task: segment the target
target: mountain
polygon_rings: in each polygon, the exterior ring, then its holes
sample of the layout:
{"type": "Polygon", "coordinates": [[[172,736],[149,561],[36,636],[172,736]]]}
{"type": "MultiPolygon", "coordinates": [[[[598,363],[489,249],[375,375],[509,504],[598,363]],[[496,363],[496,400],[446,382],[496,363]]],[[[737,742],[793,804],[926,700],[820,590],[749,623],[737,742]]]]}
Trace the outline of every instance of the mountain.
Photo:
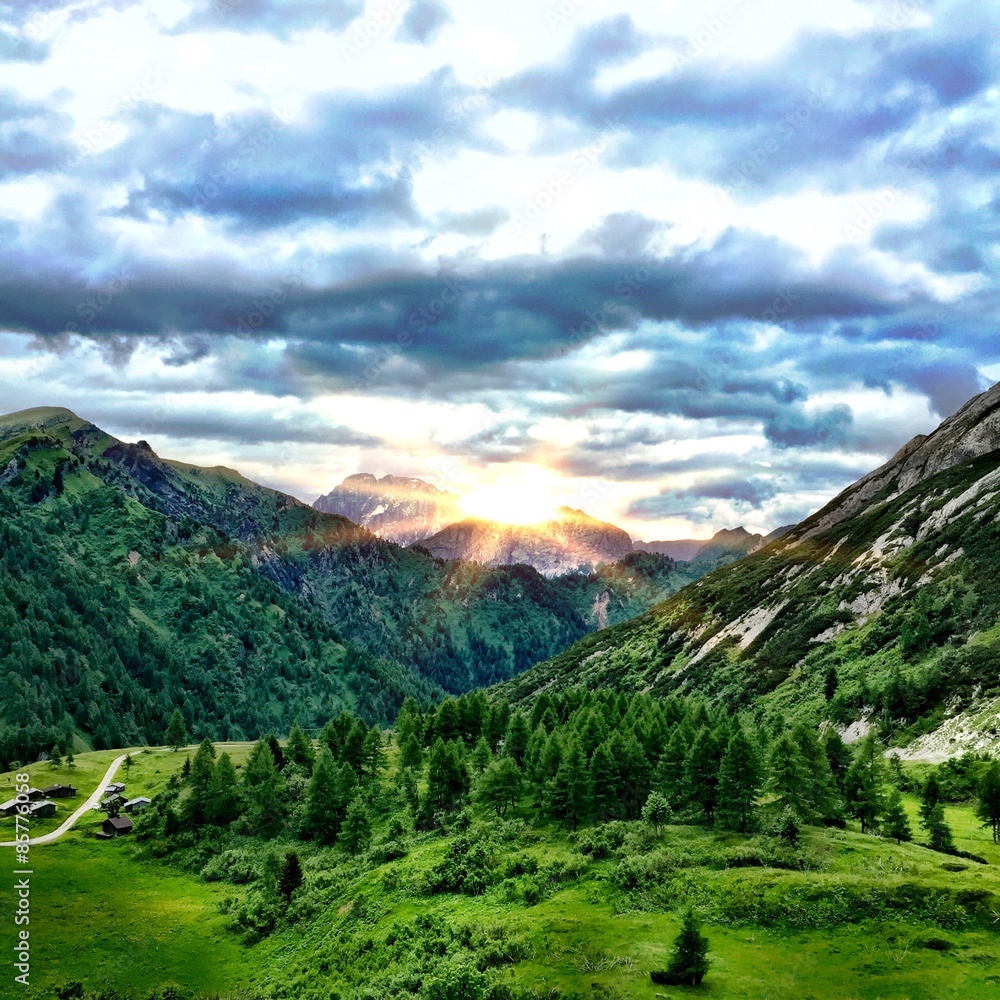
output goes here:
{"type": "Polygon", "coordinates": [[[347,478],[331,492],[318,498],[313,505],[319,511],[343,516],[382,537],[400,544],[408,545],[433,534],[457,518],[459,498],[419,479],[387,475],[380,479],[369,473],[360,473],[347,478]]]}
{"type": "Polygon", "coordinates": [[[33,758],[69,732],[100,748],[159,741],[173,707],[181,706],[193,735],[235,739],[286,730],[293,720],[314,727],[345,706],[373,721],[390,722],[408,694],[422,701],[500,681],[556,653],[593,629],[634,616],[691,580],[663,555],[550,580],[525,565],[490,567],[459,561],[445,562],[378,537],[341,516],[326,514],[223,468],[206,469],[158,457],[146,442],[123,442],[65,409],[37,409],[0,417],[0,676],[8,693],[0,702],[0,766],[33,758]]]}
{"type": "Polygon", "coordinates": [[[603,564],[615,562],[632,551],[631,537],[620,528],[593,518],[581,511],[563,506],[552,520],[531,526],[509,525],[475,519],[467,519],[449,526],[418,544],[436,558],[472,561],[489,566],[523,564],[532,566],[545,576],[552,577],[582,569],[593,569],[603,564]]]}
{"type": "Polygon", "coordinates": [[[655,692],[696,692],[722,700],[732,710],[751,708],[772,718],[824,720],[862,732],[874,724],[901,743],[920,737],[925,748],[946,738],[989,742],[995,739],[1000,696],[1000,445],[1000,385],[969,402],[930,436],[914,438],[887,462],[778,539],[709,574],[636,619],[592,636],[509,683],[508,691],[523,699],[542,688],[608,683],[655,692]],[[949,737],[934,733],[947,717],[949,737]],[[983,734],[985,718],[994,731],[983,734]]]}
{"type": "Polygon", "coordinates": [[[707,539],[680,539],[676,540],[660,540],[648,542],[634,541],[633,546],[635,550],[664,555],[677,561],[690,561],[703,546],[707,544],[707,539]]]}
{"type": "Polygon", "coordinates": [[[714,566],[739,559],[789,532],[794,525],[780,527],[766,535],[752,534],[741,526],[734,529],[721,529],[709,540],[688,539],[632,543],[636,550],[663,554],[677,561],[710,563],[714,566]]]}

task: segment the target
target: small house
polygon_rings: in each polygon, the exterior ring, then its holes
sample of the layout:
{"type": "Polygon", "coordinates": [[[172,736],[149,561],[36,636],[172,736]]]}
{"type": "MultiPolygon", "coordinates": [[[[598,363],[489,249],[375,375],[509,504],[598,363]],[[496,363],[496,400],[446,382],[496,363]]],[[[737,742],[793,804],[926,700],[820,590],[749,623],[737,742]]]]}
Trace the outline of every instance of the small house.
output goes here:
{"type": "Polygon", "coordinates": [[[40,800],[29,805],[29,816],[33,818],[47,818],[55,815],[56,811],[56,803],[50,800],[40,800]]]}
{"type": "Polygon", "coordinates": [[[15,798],[0,804],[0,817],[8,817],[14,815],[17,811],[18,802],[17,798],[15,798]]]}
{"type": "Polygon", "coordinates": [[[147,808],[151,803],[151,798],[140,796],[124,802],[122,806],[122,811],[129,813],[136,813],[141,812],[147,808]]]}
{"type": "Polygon", "coordinates": [[[35,802],[43,799],[46,797],[44,792],[40,789],[34,788],[29,788],[25,794],[29,802],[35,802]]]}
{"type": "Polygon", "coordinates": [[[77,794],[77,788],[71,785],[58,784],[49,787],[43,790],[44,797],[48,799],[75,798],[77,794]]]}
{"type": "Polygon", "coordinates": [[[115,782],[109,784],[104,790],[104,795],[112,795],[124,793],[126,786],[124,783],[115,782]]]}
{"type": "Polygon", "coordinates": [[[132,832],[133,824],[131,820],[127,817],[113,817],[105,820],[102,826],[102,831],[105,836],[110,837],[116,837],[126,835],[132,832]]]}

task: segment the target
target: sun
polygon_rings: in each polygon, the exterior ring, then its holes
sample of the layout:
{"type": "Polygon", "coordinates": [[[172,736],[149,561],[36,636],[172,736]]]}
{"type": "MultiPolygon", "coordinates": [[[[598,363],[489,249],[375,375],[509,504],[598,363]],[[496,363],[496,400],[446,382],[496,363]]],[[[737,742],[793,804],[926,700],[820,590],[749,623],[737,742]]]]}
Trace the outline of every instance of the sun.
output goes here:
{"type": "Polygon", "coordinates": [[[462,496],[461,504],[464,514],[468,517],[508,524],[527,525],[536,524],[556,518],[559,503],[548,491],[536,483],[521,482],[477,488],[462,496]]]}

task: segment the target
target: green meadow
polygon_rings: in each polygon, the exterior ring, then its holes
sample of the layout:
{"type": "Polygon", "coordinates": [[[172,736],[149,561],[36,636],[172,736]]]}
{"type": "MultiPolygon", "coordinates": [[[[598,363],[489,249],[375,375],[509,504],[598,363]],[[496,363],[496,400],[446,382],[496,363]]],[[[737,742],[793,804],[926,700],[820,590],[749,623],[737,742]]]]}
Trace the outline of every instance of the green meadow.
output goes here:
{"type": "MultiPolygon", "coordinates": [[[[594,831],[504,826],[502,853],[518,859],[508,878],[477,896],[428,891],[428,881],[457,838],[417,834],[404,858],[346,858],[336,850],[300,845],[310,898],[308,917],[281,928],[261,942],[247,945],[226,911],[245,888],[197,875],[184,860],[147,857],[137,839],[95,840],[86,822],[57,843],[34,848],[31,858],[32,985],[26,990],[14,982],[11,959],[0,973],[0,997],[52,997],[61,985],[78,979],[90,990],[116,988],[138,997],[172,982],[199,995],[337,996],[345,989],[378,985],[421,949],[437,948],[439,961],[472,962],[489,969],[497,982],[536,997],[653,998],[695,996],[765,1000],[927,1000],[994,997],[1000,981],[1000,920],[987,915],[1000,897],[1000,852],[966,806],[951,806],[946,812],[959,846],[992,862],[983,865],[847,830],[809,830],[800,851],[803,871],[732,863],[732,852],[740,845],[751,858],[755,843],[689,826],[668,826],[657,836],[633,837],[631,857],[597,857],[582,850],[594,831]],[[704,984],[697,989],[653,986],[648,972],[662,965],[679,924],[678,909],[689,901],[703,914],[712,965],[704,984]]],[[[137,753],[128,780],[130,794],[156,794],[189,751],[137,753]]],[[[74,769],[32,765],[33,783],[73,780],[83,797],[95,787],[115,752],[81,754],[74,769]]],[[[11,910],[13,874],[0,875],[5,912],[11,910]]],[[[238,762],[245,760],[249,744],[226,747],[238,762]]],[[[8,921],[4,951],[9,953],[15,927],[8,921]]],[[[915,821],[916,800],[907,796],[906,804],[915,821]]]]}

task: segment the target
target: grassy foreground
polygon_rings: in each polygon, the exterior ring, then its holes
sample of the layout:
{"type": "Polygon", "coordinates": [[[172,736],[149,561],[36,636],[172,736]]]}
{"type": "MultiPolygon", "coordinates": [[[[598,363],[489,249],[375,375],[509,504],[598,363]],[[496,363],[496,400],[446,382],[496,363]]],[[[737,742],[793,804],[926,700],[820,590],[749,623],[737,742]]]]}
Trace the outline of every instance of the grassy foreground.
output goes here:
{"type": "MultiPolygon", "coordinates": [[[[0,997],[50,998],[66,981],[81,980],[89,989],[114,986],[138,997],[171,981],[202,995],[233,996],[270,987],[280,996],[336,996],[364,984],[374,996],[414,950],[440,948],[440,962],[471,961],[489,968],[498,980],[541,997],[646,998],[697,996],[762,1000],[885,1000],[994,997],[1000,980],[1000,935],[991,921],[970,916],[1000,894],[1000,881],[994,868],[844,831],[811,831],[800,853],[805,871],[719,863],[739,842],[693,827],[667,827],[659,837],[631,831],[633,854],[586,851],[594,831],[530,830],[511,822],[482,839],[516,863],[507,877],[477,896],[428,891],[427,882],[457,838],[418,835],[405,856],[382,864],[377,857],[348,860],[334,850],[303,852],[311,903],[308,917],[250,946],[229,925],[223,901],[241,896],[244,887],[205,880],[167,862],[140,857],[136,840],[95,841],[84,827],[32,852],[31,907],[32,975],[27,989],[13,981],[13,922],[5,920],[0,997]],[[699,990],[653,986],[648,971],[662,965],[678,925],[677,908],[690,900],[704,913],[713,966],[699,990]],[[908,893],[938,901],[932,906],[905,904],[908,893]],[[881,899],[877,916],[851,911],[881,899]],[[964,899],[966,916],[954,909],[964,899]]],[[[128,781],[130,794],[154,794],[184,761],[185,753],[138,753],[128,781]]],[[[81,754],[72,773],[34,764],[35,783],[72,780],[83,796],[93,789],[115,752],[81,754]]],[[[963,806],[947,810],[959,847],[1000,863],[1000,852],[963,806]]],[[[8,852],[7,874],[0,877],[4,912],[13,912],[13,852],[8,852]]],[[[226,747],[238,762],[246,758],[247,745],[226,747]]]]}

